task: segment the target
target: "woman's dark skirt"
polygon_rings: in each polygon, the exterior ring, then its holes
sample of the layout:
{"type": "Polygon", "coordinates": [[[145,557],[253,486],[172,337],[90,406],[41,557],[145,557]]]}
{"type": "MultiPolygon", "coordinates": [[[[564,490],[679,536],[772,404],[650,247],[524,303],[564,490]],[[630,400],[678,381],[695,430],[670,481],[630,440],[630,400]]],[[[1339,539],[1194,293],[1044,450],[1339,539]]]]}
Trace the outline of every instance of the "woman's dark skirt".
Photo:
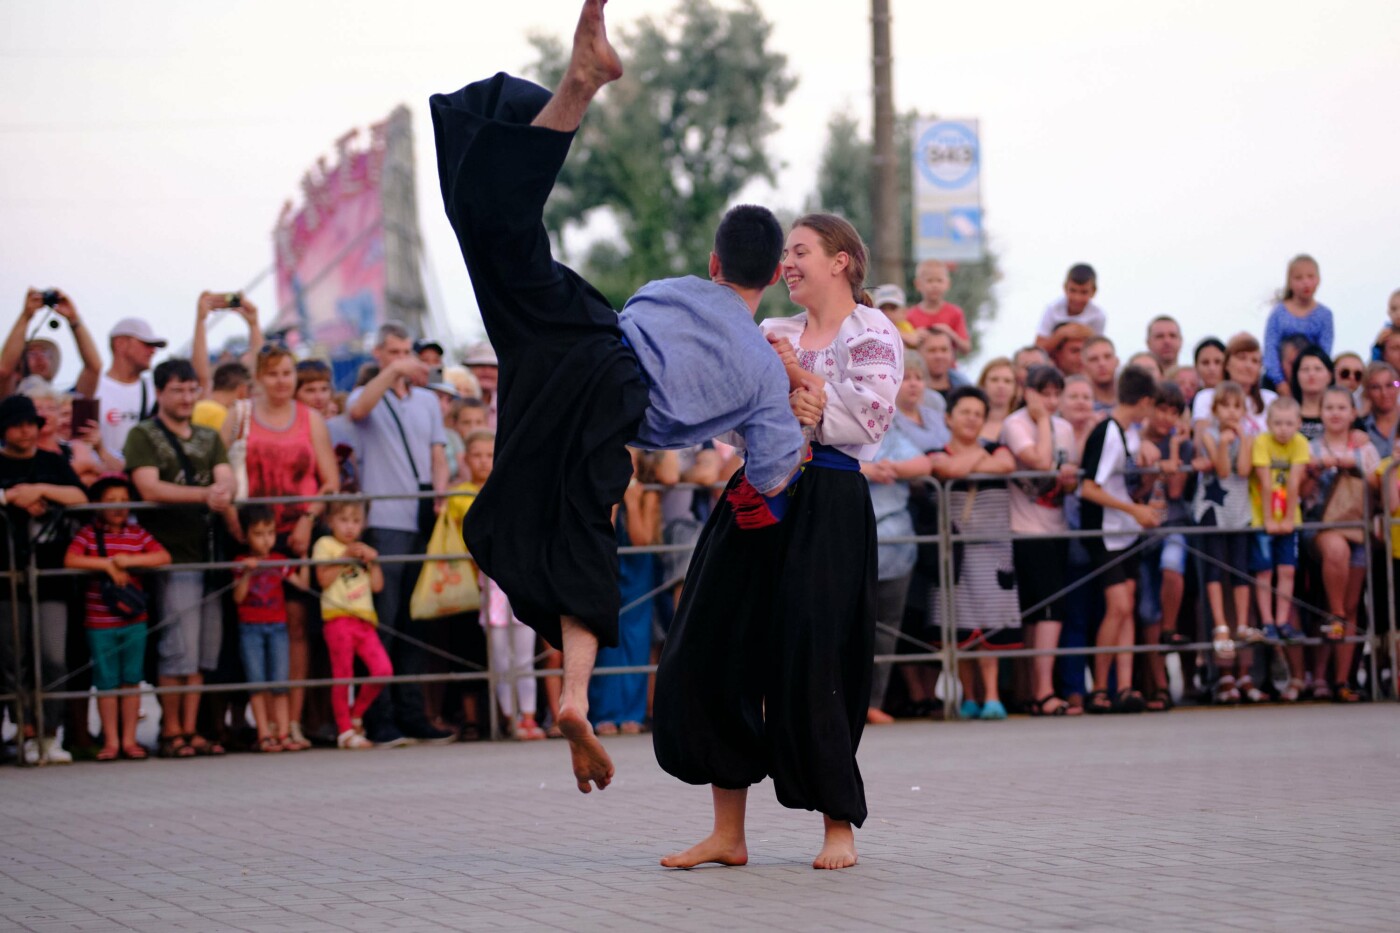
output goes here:
{"type": "Polygon", "coordinates": [[[616,644],[620,603],[616,541],[610,516],[633,472],[625,445],[634,438],[648,402],[648,392],[634,353],[624,344],[615,311],[601,294],[573,271],[554,261],[541,215],[574,135],[527,125],[549,98],[549,92],[526,81],[502,74],[430,100],[444,203],[467,265],[487,333],[499,359],[500,380],[494,469],[465,519],[464,542],[479,565],[506,593],[517,616],[555,646],[561,646],[560,615],[576,616],[608,647],[616,644]]]}
{"type": "Polygon", "coordinates": [[[654,749],[662,769],[686,782],[738,790],[772,776],[779,802],[788,808],[813,810],[860,826],[867,814],[862,778],[855,758],[869,702],[877,591],[875,521],[865,480],[858,472],[807,467],[782,523],[759,531],[738,529],[726,498],[716,506],[698,543],[660,662],[654,704],[654,749]]]}

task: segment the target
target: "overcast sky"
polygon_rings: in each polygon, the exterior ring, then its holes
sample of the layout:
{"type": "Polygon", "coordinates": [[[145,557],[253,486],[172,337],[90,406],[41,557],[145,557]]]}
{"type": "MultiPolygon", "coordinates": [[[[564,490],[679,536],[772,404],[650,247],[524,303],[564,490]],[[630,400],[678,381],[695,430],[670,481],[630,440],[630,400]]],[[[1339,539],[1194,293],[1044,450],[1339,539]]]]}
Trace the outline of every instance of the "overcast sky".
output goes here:
{"type": "MultiPolygon", "coordinates": [[[[1124,357],[1141,343],[1146,320],[1162,312],[1181,318],[1187,341],[1247,329],[1259,332],[1290,255],[1311,252],[1322,265],[1319,298],[1337,314],[1337,349],[1364,349],[1384,320],[1387,295],[1400,286],[1400,4],[1389,2],[1023,2],[937,3],[893,0],[896,107],[982,121],[985,222],[1003,259],[1002,313],[987,335],[991,350],[1024,344],[1070,263],[1088,260],[1100,270],[1100,302],[1124,357]]],[[[578,0],[415,2],[46,3],[0,3],[0,305],[19,310],[26,285],[65,287],[100,335],[122,315],[143,315],[176,344],[187,340],[199,290],[240,288],[272,262],[270,230],[305,170],[347,129],[379,120],[401,101],[414,112],[421,221],[441,301],[459,341],[480,331],[469,285],[438,198],[425,98],[502,69],[518,71],[529,61],[528,31],[571,33],[578,0]]],[[[844,107],[869,121],[869,9],[865,1],[758,0],[799,84],[782,111],[772,149],[784,167],[777,188],[756,187],[744,196],[796,211],[811,193],[827,118],[844,107]]],[[[612,0],[607,13],[615,26],[672,9],[671,0],[612,0]]],[[[251,293],[270,318],[274,291],[266,282],[251,293]]],[[[65,371],[75,372],[65,336],[65,371]]]]}

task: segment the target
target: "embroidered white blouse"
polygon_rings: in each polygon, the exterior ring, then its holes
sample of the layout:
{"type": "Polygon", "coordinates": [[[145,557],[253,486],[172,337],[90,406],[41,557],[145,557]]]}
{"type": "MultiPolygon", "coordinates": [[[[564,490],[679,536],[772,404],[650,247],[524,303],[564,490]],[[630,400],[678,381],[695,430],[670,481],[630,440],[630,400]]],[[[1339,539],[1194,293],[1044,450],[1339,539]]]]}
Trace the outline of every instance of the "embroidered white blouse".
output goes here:
{"type": "Polygon", "coordinates": [[[761,322],[761,331],[787,338],[796,349],[799,365],[826,380],[826,407],[813,439],[859,460],[874,460],[880,443],[893,424],[896,397],[903,373],[903,344],[883,313],[859,304],[843,323],[831,345],[812,351],[801,347],[800,339],[807,322],[806,311],[786,318],[770,318],[761,322]]]}

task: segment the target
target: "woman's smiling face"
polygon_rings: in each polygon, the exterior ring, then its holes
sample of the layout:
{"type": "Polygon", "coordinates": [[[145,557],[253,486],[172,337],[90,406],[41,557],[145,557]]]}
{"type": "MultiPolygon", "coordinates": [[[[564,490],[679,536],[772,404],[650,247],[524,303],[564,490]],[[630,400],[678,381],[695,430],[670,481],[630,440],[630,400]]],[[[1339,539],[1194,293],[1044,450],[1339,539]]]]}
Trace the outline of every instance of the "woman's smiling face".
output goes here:
{"type": "Polygon", "coordinates": [[[845,253],[829,255],[817,231],[798,225],[788,235],[781,259],[781,272],[794,303],[807,308],[813,299],[832,287],[846,288],[841,272],[846,264],[845,253]]]}

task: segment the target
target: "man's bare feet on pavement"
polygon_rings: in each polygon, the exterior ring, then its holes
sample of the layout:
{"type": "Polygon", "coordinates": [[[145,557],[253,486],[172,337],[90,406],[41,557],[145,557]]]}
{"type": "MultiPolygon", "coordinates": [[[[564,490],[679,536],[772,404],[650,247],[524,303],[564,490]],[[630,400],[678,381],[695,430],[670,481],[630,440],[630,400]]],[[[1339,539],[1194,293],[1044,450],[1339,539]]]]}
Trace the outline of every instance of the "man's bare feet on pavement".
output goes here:
{"type": "Polygon", "coordinates": [[[705,863],[716,863],[729,866],[741,866],[747,864],[747,853],[746,844],[742,837],[736,841],[713,834],[685,851],[664,857],[659,861],[663,867],[672,868],[689,869],[705,863]]]}
{"type": "Polygon", "coordinates": [[[599,790],[607,788],[615,772],[612,761],[584,715],[575,708],[565,705],[559,712],[557,723],[570,748],[573,769],[580,792],[590,793],[595,782],[599,790]]]}
{"type": "Polygon", "coordinates": [[[604,11],[607,0],[585,0],[575,32],[568,76],[595,90],[621,77],[623,70],[619,57],[607,38],[604,11]]]}
{"type": "Polygon", "coordinates": [[[857,863],[857,857],[853,829],[848,821],[836,821],[824,816],[825,834],[823,847],[813,862],[813,869],[841,869],[853,866],[857,863]]]}

